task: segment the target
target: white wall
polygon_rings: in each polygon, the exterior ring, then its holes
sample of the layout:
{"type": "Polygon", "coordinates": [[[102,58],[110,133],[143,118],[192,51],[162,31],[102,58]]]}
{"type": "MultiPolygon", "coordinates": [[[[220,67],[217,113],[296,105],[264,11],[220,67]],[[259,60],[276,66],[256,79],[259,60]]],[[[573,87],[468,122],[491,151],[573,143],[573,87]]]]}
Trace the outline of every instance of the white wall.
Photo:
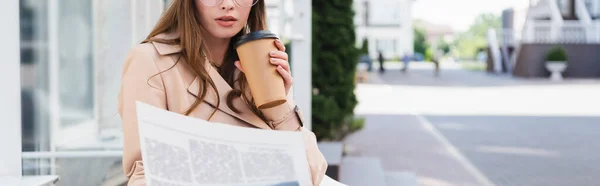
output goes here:
{"type": "Polygon", "coordinates": [[[2,15],[0,18],[0,25],[3,25],[3,29],[0,29],[0,39],[3,43],[0,47],[0,54],[3,58],[0,64],[0,83],[3,87],[0,93],[0,147],[1,151],[0,156],[0,177],[5,176],[21,176],[21,135],[20,76],[20,58],[19,10],[19,1],[5,1],[0,8],[2,15]]]}

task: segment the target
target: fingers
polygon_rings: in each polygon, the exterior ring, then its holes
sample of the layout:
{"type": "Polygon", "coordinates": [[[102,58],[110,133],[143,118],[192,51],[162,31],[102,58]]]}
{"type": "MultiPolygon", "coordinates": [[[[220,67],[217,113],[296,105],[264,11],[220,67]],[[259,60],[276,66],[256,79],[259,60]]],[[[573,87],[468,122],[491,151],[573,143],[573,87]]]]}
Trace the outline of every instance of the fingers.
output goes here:
{"type": "Polygon", "coordinates": [[[269,53],[270,57],[275,58],[279,58],[284,60],[288,60],[288,54],[286,52],[280,51],[272,51],[269,53]]]}
{"type": "Polygon", "coordinates": [[[286,87],[286,91],[293,83],[293,78],[289,72],[285,70],[282,66],[277,66],[277,70],[283,78],[285,83],[284,83],[286,87]]]}
{"type": "Polygon", "coordinates": [[[280,66],[286,71],[291,74],[289,63],[288,61],[282,59],[276,58],[270,58],[270,63],[276,66],[280,66]]]}
{"type": "Polygon", "coordinates": [[[275,44],[279,51],[285,52],[286,50],[285,45],[279,40],[275,40],[275,44]]]}
{"type": "Polygon", "coordinates": [[[244,71],[241,65],[240,61],[235,61],[234,64],[241,72],[245,72],[244,71]]]}

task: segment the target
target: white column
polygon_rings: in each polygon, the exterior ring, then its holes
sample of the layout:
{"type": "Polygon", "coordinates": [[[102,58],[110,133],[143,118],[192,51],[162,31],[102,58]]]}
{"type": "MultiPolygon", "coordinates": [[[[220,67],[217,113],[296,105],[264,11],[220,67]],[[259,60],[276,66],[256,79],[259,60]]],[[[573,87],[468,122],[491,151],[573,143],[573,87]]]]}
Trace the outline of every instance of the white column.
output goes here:
{"type": "MultiPolygon", "coordinates": [[[[59,0],[48,0],[48,47],[49,57],[48,61],[49,67],[49,98],[50,124],[50,129],[49,133],[50,137],[50,151],[53,152],[56,150],[56,145],[58,140],[62,135],[60,129],[60,116],[61,116],[59,79],[60,79],[60,69],[59,26],[60,22],[59,17],[59,0]]],[[[56,167],[52,166],[49,174],[56,174],[56,167]]],[[[51,165],[55,165],[55,158],[51,158],[50,163],[51,165]]],[[[47,174],[44,169],[41,173],[47,174]]]]}
{"type": "Polygon", "coordinates": [[[292,73],[294,76],[294,98],[296,103],[300,108],[304,116],[305,124],[305,128],[311,129],[311,116],[312,84],[311,60],[312,58],[311,48],[312,30],[312,4],[311,0],[294,0],[294,8],[292,42],[292,73]]]}
{"type": "Polygon", "coordinates": [[[21,125],[20,80],[20,52],[19,1],[5,1],[0,8],[0,12],[2,12],[2,16],[0,16],[0,25],[3,25],[3,29],[0,29],[0,40],[3,41],[3,45],[0,45],[0,56],[4,56],[0,64],[2,71],[0,74],[0,83],[3,87],[0,93],[0,116],[1,120],[0,124],[0,152],[0,177],[5,176],[20,177],[22,169],[21,164],[21,125]]]}

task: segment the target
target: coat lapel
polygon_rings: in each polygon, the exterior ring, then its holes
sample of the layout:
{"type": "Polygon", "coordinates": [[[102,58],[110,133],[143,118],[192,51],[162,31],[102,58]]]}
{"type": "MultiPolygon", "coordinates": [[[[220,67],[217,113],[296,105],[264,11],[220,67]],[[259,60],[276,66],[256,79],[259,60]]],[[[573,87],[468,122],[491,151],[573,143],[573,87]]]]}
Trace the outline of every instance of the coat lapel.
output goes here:
{"type": "MultiPolygon", "coordinates": [[[[226,101],[226,95],[233,89],[229,85],[215,69],[208,63],[204,65],[207,70],[216,87],[216,92],[210,85],[206,96],[204,102],[231,116],[262,129],[271,129],[268,125],[248,108],[242,98],[234,98],[233,103],[240,112],[241,113],[236,113],[227,106],[226,101]],[[220,101],[218,107],[217,106],[217,101],[220,101]]],[[[192,75],[191,70],[185,69],[186,74],[181,74],[185,82],[189,82],[192,77],[193,79],[186,90],[197,98],[199,95],[199,85],[200,77],[192,75]]],[[[159,54],[164,56],[165,55],[178,54],[181,50],[180,46],[165,44],[157,42],[152,42],[159,54]]],[[[156,38],[167,39],[174,39],[179,37],[176,32],[156,35],[156,38]]],[[[184,68],[190,68],[186,62],[182,60],[184,68]]],[[[179,57],[173,56],[175,62],[179,57]]]]}
{"type": "MultiPolygon", "coordinates": [[[[231,116],[239,119],[259,128],[266,129],[270,129],[270,127],[261,119],[252,112],[246,105],[244,101],[240,98],[234,98],[233,103],[240,112],[239,114],[235,112],[226,105],[227,99],[226,100],[227,94],[233,89],[229,85],[216,70],[210,65],[204,65],[207,70],[216,87],[217,91],[215,92],[210,85],[208,86],[209,90],[204,100],[203,101],[213,107],[217,107],[217,101],[220,101],[217,108],[221,111],[231,116]]],[[[188,88],[188,92],[193,95],[197,97],[199,96],[199,83],[200,79],[197,75],[188,88]]]]}

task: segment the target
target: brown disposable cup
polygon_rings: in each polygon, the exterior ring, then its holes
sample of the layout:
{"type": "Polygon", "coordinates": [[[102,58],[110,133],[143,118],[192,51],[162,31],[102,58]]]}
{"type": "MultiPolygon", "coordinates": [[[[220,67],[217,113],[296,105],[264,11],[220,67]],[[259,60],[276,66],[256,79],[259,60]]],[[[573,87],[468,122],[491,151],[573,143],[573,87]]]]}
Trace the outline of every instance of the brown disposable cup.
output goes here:
{"type": "Polygon", "coordinates": [[[261,109],[271,108],[282,104],[286,102],[286,94],[283,79],[276,69],[276,66],[270,63],[270,57],[269,52],[278,50],[274,42],[279,37],[267,30],[262,30],[249,33],[240,37],[235,46],[242,67],[250,88],[255,103],[258,108],[261,109]]]}

